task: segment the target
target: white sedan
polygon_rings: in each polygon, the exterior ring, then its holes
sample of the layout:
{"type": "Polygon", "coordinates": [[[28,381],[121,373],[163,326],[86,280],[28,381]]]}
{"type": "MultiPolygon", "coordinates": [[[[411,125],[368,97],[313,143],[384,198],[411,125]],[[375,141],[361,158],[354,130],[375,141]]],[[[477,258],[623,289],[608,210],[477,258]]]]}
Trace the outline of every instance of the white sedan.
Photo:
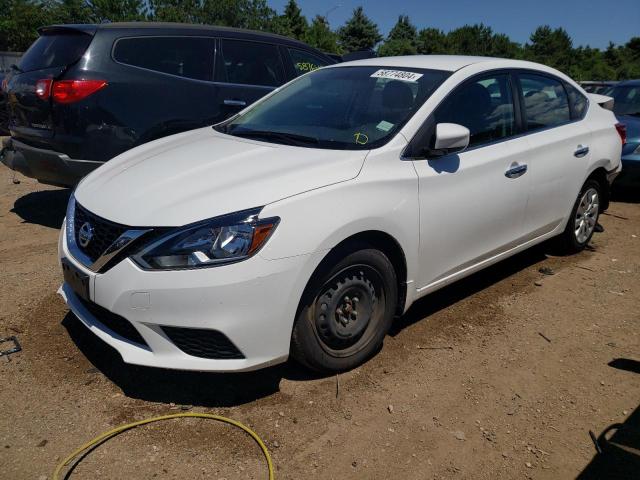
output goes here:
{"type": "Polygon", "coordinates": [[[586,247],[608,202],[610,182],[619,171],[624,132],[611,111],[604,108],[608,97],[588,96],[580,86],[557,70],[529,62],[478,57],[416,56],[369,59],[322,68],[296,79],[221,124],[168,137],[138,147],[111,160],[81,181],[70,201],[58,248],[65,277],[60,292],[73,312],[94,333],[120,353],[125,362],[166,368],[211,371],[252,370],[285,361],[290,355],[308,367],[325,372],[346,370],[363,362],[378,350],[392,322],[422,296],[552,237],[569,253],[586,247]]]}

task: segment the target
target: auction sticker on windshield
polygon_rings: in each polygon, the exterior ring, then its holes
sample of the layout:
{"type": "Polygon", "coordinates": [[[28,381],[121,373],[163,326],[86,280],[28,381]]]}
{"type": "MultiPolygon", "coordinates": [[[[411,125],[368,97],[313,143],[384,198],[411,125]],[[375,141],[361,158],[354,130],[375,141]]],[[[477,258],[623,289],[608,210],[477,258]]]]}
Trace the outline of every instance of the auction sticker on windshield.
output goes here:
{"type": "Polygon", "coordinates": [[[383,78],[415,82],[424,75],[414,72],[395,70],[390,70],[382,69],[378,70],[371,75],[372,78],[383,78]]]}

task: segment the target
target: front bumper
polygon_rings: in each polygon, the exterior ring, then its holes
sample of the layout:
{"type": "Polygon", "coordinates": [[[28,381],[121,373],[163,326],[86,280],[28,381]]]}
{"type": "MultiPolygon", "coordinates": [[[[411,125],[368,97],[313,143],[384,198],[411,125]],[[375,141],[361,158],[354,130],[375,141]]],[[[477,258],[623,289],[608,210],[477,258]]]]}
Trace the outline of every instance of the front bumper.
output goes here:
{"type": "Polygon", "coordinates": [[[3,140],[1,161],[9,168],[19,172],[26,176],[36,179],[42,183],[66,187],[75,185],[83,177],[104,163],[97,161],[72,159],[66,154],[50,150],[33,147],[12,138],[3,140]]]}
{"type": "Polygon", "coordinates": [[[75,315],[97,336],[118,351],[126,363],[180,370],[223,371],[248,371],[283,362],[288,358],[292,328],[299,300],[309,277],[320,259],[317,254],[299,256],[276,260],[267,260],[257,255],[245,261],[220,267],[177,271],[143,271],[128,258],[104,273],[95,274],[84,267],[72,257],[67,247],[65,235],[61,233],[58,254],[88,276],[90,301],[130,322],[147,344],[142,345],[120,335],[106,326],[80,299],[66,282],[60,287],[59,292],[75,315]],[[245,358],[227,359],[203,358],[185,353],[169,337],[163,327],[179,327],[185,329],[210,329],[224,334],[245,358]]]}

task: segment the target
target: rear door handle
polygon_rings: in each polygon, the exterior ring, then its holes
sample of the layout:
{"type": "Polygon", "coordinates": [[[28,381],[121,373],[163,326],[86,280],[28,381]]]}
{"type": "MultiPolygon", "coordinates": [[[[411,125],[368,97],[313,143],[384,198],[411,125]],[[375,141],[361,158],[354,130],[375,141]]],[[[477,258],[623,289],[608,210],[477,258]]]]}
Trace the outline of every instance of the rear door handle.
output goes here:
{"type": "Polygon", "coordinates": [[[246,101],[242,100],[232,99],[226,99],[223,101],[224,105],[231,106],[238,106],[242,107],[246,106],[246,101]]]}
{"type": "Polygon", "coordinates": [[[517,178],[523,175],[527,170],[527,166],[526,164],[524,165],[518,165],[511,168],[505,172],[505,176],[508,178],[517,178]]]}
{"type": "Polygon", "coordinates": [[[580,157],[584,157],[589,151],[589,147],[588,146],[578,145],[577,148],[574,153],[574,156],[580,158],[580,157]]]}

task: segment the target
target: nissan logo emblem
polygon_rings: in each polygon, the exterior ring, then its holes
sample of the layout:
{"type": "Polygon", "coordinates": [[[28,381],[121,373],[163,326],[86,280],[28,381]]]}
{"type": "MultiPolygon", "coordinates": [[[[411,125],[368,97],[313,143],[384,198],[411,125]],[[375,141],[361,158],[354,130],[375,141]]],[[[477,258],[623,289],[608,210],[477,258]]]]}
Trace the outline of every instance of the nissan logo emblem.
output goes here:
{"type": "Polygon", "coordinates": [[[94,234],[94,230],[90,223],[86,222],[81,226],[78,234],[78,238],[80,246],[84,248],[89,244],[92,239],[94,234]]]}

